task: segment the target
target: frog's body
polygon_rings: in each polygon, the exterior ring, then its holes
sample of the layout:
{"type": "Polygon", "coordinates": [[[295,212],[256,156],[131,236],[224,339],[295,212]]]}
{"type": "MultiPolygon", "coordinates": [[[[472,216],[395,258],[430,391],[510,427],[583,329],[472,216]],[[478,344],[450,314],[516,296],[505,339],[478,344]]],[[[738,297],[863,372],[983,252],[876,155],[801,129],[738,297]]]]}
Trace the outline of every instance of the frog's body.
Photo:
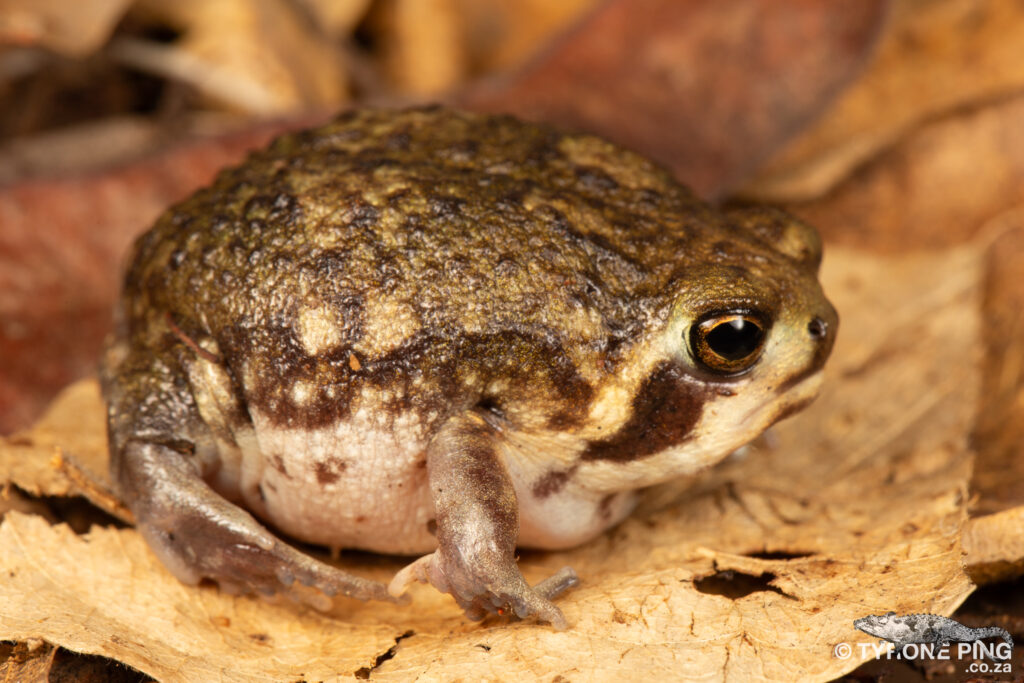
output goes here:
{"type": "Polygon", "coordinates": [[[565,625],[560,613],[542,593],[526,587],[514,564],[514,546],[569,547],[591,538],[629,514],[636,489],[708,466],[814,397],[837,321],[815,278],[820,252],[814,231],[777,211],[756,208],[718,214],[644,159],[592,137],[565,135],[510,119],[428,110],[352,113],[320,129],[286,136],[164,215],[138,242],[126,280],[120,323],[104,367],[114,474],[147,539],[182,579],[215,578],[227,587],[274,593],[296,577],[327,592],[384,598],[382,588],[322,565],[284,545],[239,508],[244,507],[294,537],[324,545],[427,555],[402,573],[393,587],[418,577],[451,592],[474,617],[505,605],[565,625]]]}

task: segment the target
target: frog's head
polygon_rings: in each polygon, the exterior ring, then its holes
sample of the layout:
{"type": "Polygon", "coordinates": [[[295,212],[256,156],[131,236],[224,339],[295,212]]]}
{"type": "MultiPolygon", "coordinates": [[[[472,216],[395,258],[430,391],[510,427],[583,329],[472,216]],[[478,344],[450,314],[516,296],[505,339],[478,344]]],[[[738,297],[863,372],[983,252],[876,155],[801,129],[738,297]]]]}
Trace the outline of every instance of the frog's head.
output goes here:
{"type": "Polygon", "coordinates": [[[817,277],[822,247],[815,229],[780,211],[760,207],[727,211],[732,238],[712,243],[698,263],[677,270],[669,320],[660,341],[664,352],[683,368],[686,380],[703,389],[703,413],[692,439],[709,441],[709,448],[737,448],[775,422],[805,407],[817,393],[824,364],[834,344],[838,323],[837,313],[824,294],[817,277]],[[723,443],[726,434],[736,443],[723,443]]]}
{"type": "Polygon", "coordinates": [[[727,214],[731,224],[731,239],[721,239],[706,247],[692,265],[684,264],[673,277],[672,306],[665,350],[678,356],[694,373],[710,382],[728,382],[784,391],[798,380],[820,371],[831,350],[838,322],[836,311],[826,299],[817,278],[821,257],[821,241],[813,228],[777,210],[761,208],[733,210],[727,214]]]}
{"type": "Polygon", "coordinates": [[[636,470],[634,476],[638,482],[651,483],[713,464],[779,420],[805,407],[818,393],[824,364],[833,346],[839,319],[835,310],[824,295],[816,274],[821,258],[821,244],[814,229],[779,211],[760,208],[730,210],[726,215],[728,224],[701,245],[680,256],[668,285],[660,295],[665,311],[647,343],[635,349],[636,370],[626,373],[635,383],[630,395],[630,419],[614,436],[592,443],[584,455],[586,459],[612,461],[636,470]]]}

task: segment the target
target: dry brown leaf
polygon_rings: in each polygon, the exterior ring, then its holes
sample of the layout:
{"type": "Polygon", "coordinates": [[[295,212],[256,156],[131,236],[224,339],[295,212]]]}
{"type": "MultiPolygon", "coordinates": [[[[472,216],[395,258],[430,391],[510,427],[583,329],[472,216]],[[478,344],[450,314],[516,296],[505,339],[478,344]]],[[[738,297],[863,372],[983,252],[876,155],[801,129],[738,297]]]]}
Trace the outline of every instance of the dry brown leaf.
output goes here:
{"type": "Polygon", "coordinates": [[[441,94],[463,84],[468,78],[519,66],[556,35],[580,19],[587,10],[598,4],[599,0],[565,0],[553,3],[547,0],[380,0],[373,5],[367,24],[381,50],[384,71],[393,87],[399,92],[421,97],[441,94]]]}
{"type": "Polygon", "coordinates": [[[984,584],[1024,575],[1024,505],[973,519],[965,526],[962,543],[971,579],[977,583],[984,584]]]}
{"type": "Polygon", "coordinates": [[[71,444],[74,451],[73,456],[85,469],[94,473],[93,478],[101,482],[106,482],[107,444],[105,431],[96,429],[106,418],[96,382],[79,382],[65,389],[31,430],[11,436],[0,450],[0,484],[12,483],[27,492],[37,496],[66,496],[76,491],[73,482],[61,468],[60,459],[64,445],[71,444]]]}
{"type": "Polygon", "coordinates": [[[961,243],[973,236],[989,220],[1024,201],[1024,95],[925,124],[865,166],[829,194],[813,201],[789,203],[788,207],[819,228],[829,241],[876,250],[899,252],[909,248],[940,247],[961,243]]]}
{"type": "MultiPolygon", "coordinates": [[[[844,319],[823,396],[808,411],[778,426],[760,443],[689,484],[660,486],[642,511],[611,532],[573,552],[523,554],[523,570],[532,581],[567,563],[577,567],[584,584],[560,601],[573,627],[561,634],[539,625],[488,620],[481,625],[466,623],[450,599],[421,586],[411,607],[344,602],[331,617],[179,584],[159,564],[133,529],[96,528],[83,537],[33,516],[10,512],[0,528],[0,570],[10,579],[0,584],[0,639],[42,638],[70,649],[112,657],[166,681],[201,680],[244,681],[297,678],[331,680],[372,671],[373,679],[502,679],[561,675],[571,679],[828,680],[856,666],[858,658],[835,659],[831,651],[838,642],[868,640],[852,628],[853,618],[884,611],[951,613],[973,588],[961,565],[960,534],[965,519],[971,458],[966,446],[978,391],[978,317],[982,258],[978,247],[965,247],[944,252],[885,259],[830,249],[824,269],[825,285],[844,319]],[[877,325],[877,310],[887,310],[886,325],[877,325]]],[[[372,578],[385,579],[401,561],[358,554],[345,557],[344,565],[372,578]]],[[[95,441],[80,441],[85,431],[103,432],[99,419],[95,425],[67,428],[61,438],[68,453],[95,449],[95,441]]],[[[52,445],[19,457],[48,459],[52,445]]],[[[95,388],[81,387],[68,396],[87,397],[95,388]]]]}
{"type": "MultiPolygon", "coordinates": [[[[971,485],[975,515],[1004,512],[1013,515],[1024,503],[1024,306],[1024,196],[1024,97],[1020,96],[969,111],[963,111],[920,127],[823,198],[789,207],[819,227],[830,241],[857,245],[893,252],[914,248],[958,244],[979,234],[990,241],[983,311],[985,318],[983,392],[973,439],[979,454],[971,485]]],[[[1012,526],[979,517],[971,539],[975,547],[1006,547],[1004,559],[994,560],[988,553],[966,558],[977,581],[993,581],[1020,574],[1024,567],[1015,553],[1022,529],[1011,535],[1012,526]]]]}
{"type": "Polygon", "coordinates": [[[0,143],[0,186],[12,184],[30,177],[50,175],[67,176],[82,168],[94,169],[100,166],[137,159],[141,151],[153,150],[160,142],[161,126],[145,117],[137,116],[112,116],[90,122],[34,135],[17,137],[0,143]]]}
{"type": "Polygon", "coordinates": [[[52,523],[57,523],[61,521],[42,500],[22,493],[19,489],[8,486],[0,491],[0,518],[12,511],[17,511],[29,514],[40,515],[52,523]]]}
{"type": "MultiPolygon", "coordinates": [[[[1002,0],[900,0],[894,4],[892,15],[872,64],[813,127],[806,130],[774,157],[742,192],[747,196],[773,201],[795,201],[817,198],[842,181],[851,170],[891,145],[926,120],[962,107],[990,101],[1020,91],[1024,84],[1024,5],[1002,0]]],[[[973,152],[972,146],[965,141],[964,152],[973,152]]]]}
{"type": "Polygon", "coordinates": [[[465,37],[472,73],[478,74],[504,70],[520,65],[560,32],[566,29],[599,4],[600,0],[561,0],[555,3],[548,0],[455,0],[466,27],[465,37]]]}
{"type": "Polygon", "coordinates": [[[985,363],[983,377],[983,399],[974,436],[978,455],[970,489],[976,498],[974,514],[988,514],[1016,508],[1024,510],[1024,279],[1020,278],[1024,270],[1024,204],[991,220],[985,230],[997,234],[988,251],[984,304],[985,324],[985,363]]]}
{"type": "Polygon", "coordinates": [[[456,0],[382,0],[376,4],[371,19],[381,36],[384,66],[388,79],[397,90],[416,96],[430,96],[449,90],[464,80],[468,73],[468,59],[464,37],[466,32],[456,0]]]}
{"type": "Polygon", "coordinates": [[[295,0],[300,4],[313,16],[316,22],[325,28],[327,32],[333,35],[349,36],[364,15],[371,4],[372,0],[295,0]]]}
{"type": "Polygon", "coordinates": [[[0,680],[5,681],[27,682],[32,681],[50,681],[49,676],[57,648],[40,641],[35,641],[30,644],[22,643],[12,645],[0,642],[0,680]]]}
{"type": "Polygon", "coordinates": [[[115,39],[111,48],[113,55],[136,68],[191,84],[209,100],[229,109],[257,115],[266,115],[325,106],[337,106],[347,100],[348,80],[339,48],[287,0],[180,0],[170,3],[159,0],[137,0],[136,11],[164,22],[184,32],[182,38],[170,45],[123,37],[115,39]]]}
{"type": "Polygon", "coordinates": [[[36,45],[69,55],[80,56],[85,55],[99,48],[108,38],[132,0],[78,0],[69,3],[65,0],[0,0],[0,45],[36,45]]]}
{"type": "Polygon", "coordinates": [[[1024,269],[1024,205],[1005,213],[989,223],[989,230],[998,233],[988,250],[984,300],[985,328],[985,358],[981,404],[973,439],[977,455],[971,487],[975,517],[966,528],[963,543],[970,574],[975,583],[990,583],[1024,575],[1024,442],[1024,283],[1020,276],[1024,269]]]}
{"type": "Polygon", "coordinates": [[[96,381],[84,381],[73,384],[60,393],[43,416],[32,429],[13,435],[0,450],[0,485],[11,484],[34,496],[58,496],[83,495],[107,513],[126,521],[132,521],[132,515],[112,493],[107,470],[108,457],[106,433],[102,430],[96,431],[96,425],[105,422],[105,411],[96,381]],[[69,444],[73,451],[66,451],[69,444]]]}

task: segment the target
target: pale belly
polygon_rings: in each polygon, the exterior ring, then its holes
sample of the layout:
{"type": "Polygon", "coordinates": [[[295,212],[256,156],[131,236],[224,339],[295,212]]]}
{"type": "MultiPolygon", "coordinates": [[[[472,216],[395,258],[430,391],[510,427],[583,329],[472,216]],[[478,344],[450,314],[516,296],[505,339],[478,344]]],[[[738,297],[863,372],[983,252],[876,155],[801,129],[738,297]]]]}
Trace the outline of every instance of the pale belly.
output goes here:
{"type": "MultiPolygon", "coordinates": [[[[426,441],[411,420],[404,425],[401,417],[386,428],[369,420],[354,420],[315,430],[279,428],[257,412],[252,413],[254,432],[237,435],[239,448],[221,449],[223,472],[232,485],[219,487],[272,526],[297,539],[337,549],[352,548],[395,554],[423,554],[436,549],[435,517],[426,468],[426,441]]],[[[622,520],[630,512],[635,501],[632,493],[609,495],[591,493],[571,483],[559,491],[538,496],[533,485],[544,470],[535,444],[529,449],[531,457],[521,457],[508,442],[499,451],[516,490],[520,514],[519,546],[552,549],[578,546],[622,520]]]]}
{"type": "Polygon", "coordinates": [[[387,553],[416,554],[432,551],[437,545],[433,532],[435,515],[427,480],[425,446],[411,429],[382,430],[366,421],[355,420],[316,430],[292,430],[271,426],[267,420],[254,413],[255,444],[242,450],[240,492],[249,508],[273,526],[298,539],[335,548],[357,548],[387,553]]]}

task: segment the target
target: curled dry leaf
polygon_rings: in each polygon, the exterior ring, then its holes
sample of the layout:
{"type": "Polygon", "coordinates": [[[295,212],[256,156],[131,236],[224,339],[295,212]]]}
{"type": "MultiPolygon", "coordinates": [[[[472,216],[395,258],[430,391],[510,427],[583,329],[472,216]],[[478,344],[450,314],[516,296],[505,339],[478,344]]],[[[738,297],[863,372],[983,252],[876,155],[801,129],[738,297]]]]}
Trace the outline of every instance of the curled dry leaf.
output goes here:
{"type": "Polygon", "coordinates": [[[116,24],[134,0],[78,0],[70,3],[65,0],[0,0],[0,45],[36,45],[65,54],[78,56],[85,55],[97,49],[108,39],[116,24]]]}
{"type": "Polygon", "coordinates": [[[433,95],[449,90],[464,80],[468,72],[468,57],[463,36],[466,32],[462,16],[455,0],[383,0],[377,4],[372,18],[383,38],[383,58],[385,71],[392,85],[399,91],[422,97],[433,95]]]}
{"type": "Polygon", "coordinates": [[[518,66],[555,36],[599,4],[603,0],[562,0],[558,3],[547,0],[455,0],[466,27],[467,48],[473,73],[488,73],[518,66]]]}
{"type": "MultiPolygon", "coordinates": [[[[162,568],[133,529],[95,528],[83,537],[36,516],[10,512],[0,528],[0,570],[8,579],[0,584],[0,639],[41,638],[74,650],[113,657],[163,680],[255,681],[267,678],[325,680],[372,673],[373,679],[511,679],[538,675],[583,678],[828,680],[856,666],[858,657],[840,660],[831,655],[837,642],[868,640],[851,625],[860,616],[887,611],[951,613],[973,588],[962,567],[960,539],[966,516],[971,457],[966,444],[977,400],[981,249],[966,247],[941,252],[886,258],[830,249],[822,277],[844,320],[822,397],[810,409],[777,427],[761,442],[693,481],[658,487],[642,510],[613,531],[580,548],[560,553],[523,553],[521,564],[532,581],[568,563],[577,567],[584,584],[560,601],[573,627],[561,633],[542,626],[491,619],[479,625],[467,623],[449,598],[422,587],[411,607],[343,602],[328,616],[179,584],[162,568]],[[886,310],[886,325],[878,324],[878,310],[886,310]]],[[[76,409],[97,424],[64,429],[45,443],[40,427],[24,436],[34,450],[16,452],[21,459],[50,459],[56,439],[70,455],[96,449],[96,441],[82,441],[84,433],[101,434],[100,407],[76,409]]],[[[342,558],[346,567],[372,578],[385,579],[402,561],[356,554],[342,558]]],[[[73,396],[96,398],[95,385],[77,388],[47,419],[74,410],[73,396]]],[[[11,459],[10,440],[0,448],[11,459]]]]}
{"type": "Polygon", "coordinates": [[[816,115],[857,72],[870,51],[884,18],[885,0],[867,0],[839,5],[808,0],[763,1],[733,0],[614,0],[601,4],[586,19],[517,75],[489,83],[458,98],[457,102],[476,110],[508,112],[594,132],[660,161],[704,197],[718,195],[751,172],[759,162],[816,115]]]}
{"type": "Polygon", "coordinates": [[[171,3],[154,0],[137,0],[136,11],[155,18],[182,31],[182,37],[171,45],[120,37],[110,46],[114,55],[134,67],[191,84],[209,100],[230,109],[252,114],[266,115],[331,105],[336,107],[347,100],[348,79],[340,52],[335,44],[287,0],[181,0],[171,3]]]}
{"type": "Polygon", "coordinates": [[[31,430],[15,434],[6,440],[0,452],[0,484],[12,484],[33,496],[66,496],[79,492],[74,475],[65,464],[64,449],[71,445],[77,469],[86,473],[88,479],[105,488],[110,488],[106,474],[108,458],[106,432],[95,428],[105,422],[105,414],[97,383],[90,381],[76,383],[65,389],[31,430]]]}
{"type": "Polygon", "coordinates": [[[329,34],[343,36],[350,35],[364,15],[371,4],[371,0],[295,0],[310,13],[318,25],[322,26],[329,34]]]}
{"type": "Polygon", "coordinates": [[[422,96],[438,94],[459,85],[468,78],[520,66],[542,46],[598,4],[599,0],[467,0],[381,0],[375,4],[367,23],[382,51],[385,70],[392,84],[400,91],[422,96]]]}
{"type": "Polygon", "coordinates": [[[15,138],[0,142],[0,188],[31,178],[51,176],[66,177],[83,169],[92,170],[136,159],[143,153],[159,146],[167,132],[160,125],[141,116],[112,116],[94,121],[42,133],[15,138]]]}
{"type": "MultiPolygon", "coordinates": [[[[1024,5],[1000,0],[897,0],[875,57],[853,86],[844,92],[817,123],[800,134],[763,167],[756,178],[743,189],[743,195],[770,201],[794,201],[818,198],[846,178],[850,171],[896,142],[926,120],[962,108],[988,102],[1019,92],[1024,83],[1024,63],[1020,47],[1024,42],[1024,5]]],[[[973,146],[965,141],[964,152],[971,153],[973,146]]],[[[962,170],[970,172],[970,163],[962,170]]]]}
{"type": "Polygon", "coordinates": [[[882,251],[899,252],[908,248],[939,247],[962,243],[974,235],[989,220],[1024,201],[1024,95],[959,113],[925,124],[867,164],[831,192],[815,200],[789,203],[787,207],[811,222],[831,241],[882,251]]]}
{"type": "Polygon", "coordinates": [[[977,583],[984,584],[1024,575],[1024,505],[972,519],[966,527],[962,542],[971,578],[977,583]]]}
{"type": "Polygon", "coordinates": [[[984,300],[985,322],[985,366],[983,376],[983,399],[975,433],[975,440],[979,454],[971,489],[978,497],[974,510],[983,514],[997,512],[1016,506],[1024,506],[1024,360],[1024,280],[1020,277],[1024,270],[1024,204],[1002,214],[988,223],[987,230],[997,234],[988,251],[988,263],[984,300]]]}
{"type": "Polygon", "coordinates": [[[965,532],[964,548],[972,579],[977,583],[988,583],[1024,575],[1024,419],[1024,283],[1020,276],[1024,269],[1024,209],[1024,204],[999,216],[987,225],[997,235],[988,249],[983,308],[985,322],[982,397],[973,439],[978,454],[971,484],[974,517],[965,532]]]}
{"type": "Polygon", "coordinates": [[[48,507],[43,501],[25,494],[19,490],[8,486],[0,494],[0,518],[12,511],[19,511],[24,513],[40,515],[52,523],[59,523],[59,519],[48,507]]]}
{"type": "Polygon", "coordinates": [[[0,450],[0,485],[12,485],[33,496],[58,496],[81,495],[108,514],[130,523],[134,521],[132,513],[113,493],[108,474],[108,453],[105,431],[96,431],[96,425],[105,421],[104,405],[96,382],[84,381],[73,384],[60,393],[42,418],[29,430],[13,435],[0,450]],[[74,452],[69,453],[65,450],[70,443],[74,452]]]}

